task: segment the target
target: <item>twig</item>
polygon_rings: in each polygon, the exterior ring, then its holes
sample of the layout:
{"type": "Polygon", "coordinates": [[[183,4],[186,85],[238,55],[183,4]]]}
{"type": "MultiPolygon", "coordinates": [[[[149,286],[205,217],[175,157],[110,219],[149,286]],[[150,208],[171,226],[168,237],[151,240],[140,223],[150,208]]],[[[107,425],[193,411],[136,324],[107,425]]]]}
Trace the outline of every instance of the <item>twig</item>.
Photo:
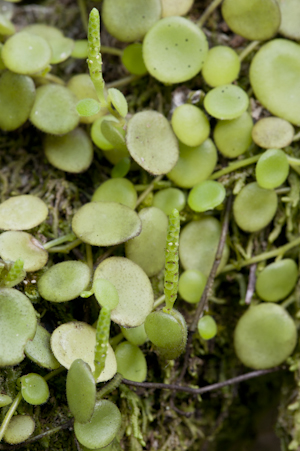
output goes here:
{"type": "Polygon", "coordinates": [[[250,266],[248,284],[245,299],[245,304],[248,305],[250,304],[254,293],[256,280],[256,269],[257,265],[255,264],[254,264],[250,266]]]}
{"type": "Polygon", "coordinates": [[[138,387],[153,389],[166,389],[170,390],[190,393],[195,395],[197,394],[201,394],[219,389],[224,387],[242,382],[247,380],[278,371],[283,369],[283,367],[278,367],[264,370],[258,370],[251,372],[229,379],[225,381],[212,384],[199,388],[193,388],[185,386],[174,384],[154,383],[148,382],[134,382],[123,378],[122,383],[138,387]]]}
{"type": "Polygon", "coordinates": [[[219,265],[221,260],[224,247],[228,230],[230,213],[232,201],[232,194],[227,199],[226,207],[220,238],[217,249],[215,259],[204,290],[199,303],[196,310],[192,324],[189,328],[189,332],[183,366],[180,374],[178,380],[179,383],[183,378],[185,374],[188,365],[188,361],[192,344],[192,338],[195,331],[197,327],[198,321],[207,302],[209,294],[211,290],[216,274],[219,265]]]}
{"type": "Polygon", "coordinates": [[[191,333],[196,330],[199,319],[207,302],[208,297],[212,287],[222,256],[227,234],[228,233],[229,221],[230,214],[232,202],[232,195],[229,195],[227,200],[224,218],[220,237],[218,245],[214,262],[208,278],[207,283],[196,310],[193,321],[189,329],[191,333]]]}

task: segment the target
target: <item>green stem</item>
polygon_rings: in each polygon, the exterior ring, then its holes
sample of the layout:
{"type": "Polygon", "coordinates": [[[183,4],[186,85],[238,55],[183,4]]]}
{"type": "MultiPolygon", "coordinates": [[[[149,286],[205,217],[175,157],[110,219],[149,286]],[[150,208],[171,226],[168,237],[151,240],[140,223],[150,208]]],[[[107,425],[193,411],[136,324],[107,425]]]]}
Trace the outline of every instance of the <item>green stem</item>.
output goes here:
{"type": "Polygon", "coordinates": [[[263,153],[248,158],[247,159],[239,160],[233,163],[231,163],[226,167],[212,174],[212,175],[208,178],[212,180],[217,179],[224,175],[228,174],[238,169],[252,164],[258,161],[258,160],[263,153]]]}
{"type": "Polygon", "coordinates": [[[300,159],[295,158],[291,157],[287,157],[289,164],[290,164],[294,166],[299,166],[300,164],[300,159]]]}
{"type": "Polygon", "coordinates": [[[153,310],[154,310],[159,306],[164,303],[165,299],[165,294],[164,294],[157,299],[156,300],[154,303],[153,310]]]}
{"type": "Polygon", "coordinates": [[[51,379],[62,372],[66,370],[66,368],[62,366],[61,366],[55,370],[52,371],[45,376],[44,377],[45,381],[47,381],[51,379]]]}
{"type": "Polygon", "coordinates": [[[1,441],[11,419],[17,408],[19,404],[22,399],[22,396],[21,391],[20,391],[14,400],[6,414],[0,428],[0,441],[1,441]]]}
{"type": "Polygon", "coordinates": [[[49,253],[68,253],[73,249],[82,243],[83,242],[79,239],[77,239],[73,241],[72,242],[65,245],[59,246],[54,247],[48,250],[49,253]]]}
{"type": "Polygon", "coordinates": [[[241,63],[260,43],[260,41],[251,41],[241,53],[240,52],[239,59],[241,63]]]}
{"type": "Polygon", "coordinates": [[[209,6],[206,9],[196,24],[200,27],[202,27],[208,18],[220,4],[221,4],[222,0],[213,0],[209,6]]]}
{"type": "Polygon", "coordinates": [[[86,252],[87,264],[89,267],[92,274],[93,271],[93,263],[92,248],[90,244],[86,244],[86,252]]]}
{"type": "Polygon", "coordinates": [[[286,244],[271,251],[268,251],[260,254],[242,262],[237,265],[231,264],[225,266],[221,272],[226,272],[234,270],[237,270],[237,268],[241,268],[247,266],[248,266],[254,263],[258,263],[278,256],[280,255],[284,255],[287,251],[295,247],[300,245],[300,237],[299,237],[289,243],[286,244]]]}
{"type": "Polygon", "coordinates": [[[48,250],[53,247],[64,243],[67,242],[74,241],[76,238],[75,234],[72,232],[69,233],[58,238],[52,240],[44,244],[44,246],[43,246],[45,250],[48,250]]]}
{"type": "Polygon", "coordinates": [[[155,184],[156,183],[162,179],[164,175],[159,175],[151,182],[146,190],[141,194],[137,200],[136,206],[135,208],[140,205],[147,196],[153,189],[155,184]]]}
{"type": "Polygon", "coordinates": [[[106,84],[106,87],[107,89],[112,88],[117,88],[125,86],[137,80],[143,77],[139,75],[130,75],[120,79],[106,84]]]}
{"type": "Polygon", "coordinates": [[[300,131],[294,135],[293,142],[300,140],[300,131]]]}
{"type": "Polygon", "coordinates": [[[101,52],[104,53],[114,55],[121,57],[122,57],[123,53],[123,50],[111,47],[105,46],[101,46],[101,52]]]}

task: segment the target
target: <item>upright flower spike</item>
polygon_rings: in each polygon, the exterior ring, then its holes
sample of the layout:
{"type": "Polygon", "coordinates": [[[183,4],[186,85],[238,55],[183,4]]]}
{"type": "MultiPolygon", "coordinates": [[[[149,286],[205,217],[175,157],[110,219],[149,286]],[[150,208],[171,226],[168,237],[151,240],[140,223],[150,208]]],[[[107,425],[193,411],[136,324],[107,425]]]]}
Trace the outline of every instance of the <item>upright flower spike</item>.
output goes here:
{"type": "Polygon", "coordinates": [[[95,355],[94,360],[95,370],[93,374],[96,381],[104,369],[107,352],[109,337],[111,319],[110,318],[110,309],[106,308],[107,307],[102,307],[98,319],[96,331],[96,338],[95,355]]]}
{"type": "Polygon", "coordinates": [[[166,245],[165,262],[165,267],[164,290],[166,306],[164,307],[164,311],[169,314],[172,309],[174,304],[177,297],[178,287],[178,275],[179,277],[178,258],[179,235],[180,229],[180,221],[178,209],[174,209],[169,217],[169,221],[166,245]]]}
{"type": "Polygon", "coordinates": [[[102,106],[106,106],[106,102],[104,94],[104,82],[102,74],[102,59],[100,51],[101,44],[100,43],[100,18],[98,10],[95,8],[93,8],[89,15],[88,32],[88,57],[87,61],[89,69],[91,79],[94,85],[99,99],[102,106]]]}

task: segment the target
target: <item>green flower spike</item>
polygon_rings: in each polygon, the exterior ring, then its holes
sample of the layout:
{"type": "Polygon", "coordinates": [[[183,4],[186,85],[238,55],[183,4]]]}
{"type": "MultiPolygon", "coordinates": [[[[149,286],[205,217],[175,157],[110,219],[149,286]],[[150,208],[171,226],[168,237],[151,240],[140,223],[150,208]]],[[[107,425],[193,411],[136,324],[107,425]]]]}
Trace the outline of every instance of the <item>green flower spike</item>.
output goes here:
{"type": "Polygon", "coordinates": [[[104,81],[102,75],[102,59],[100,51],[100,18],[98,10],[95,8],[93,8],[89,16],[88,33],[88,57],[87,61],[89,69],[91,79],[94,85],[99,99],[102,106],[106,106],[106,101],[104,95],[104,81]]]}
{"type": "Polygon", "coordinates": [[[164,289],[166,305],[164,309],[165,312],[168,313],[172,310],[174,304],[177,297],[178,287],[178,249],[179,243],[180,221],[178,209],[174,209],[169,217],[169,222],[166,245],[165,273],[164,285],[164,289]]]}

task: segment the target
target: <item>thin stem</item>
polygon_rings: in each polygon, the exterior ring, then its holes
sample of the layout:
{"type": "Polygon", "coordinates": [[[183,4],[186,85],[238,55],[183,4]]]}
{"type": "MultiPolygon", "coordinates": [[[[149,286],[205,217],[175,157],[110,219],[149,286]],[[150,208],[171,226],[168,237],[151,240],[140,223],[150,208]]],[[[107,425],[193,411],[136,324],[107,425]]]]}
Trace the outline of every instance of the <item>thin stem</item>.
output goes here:
{"type": "Polygon", "coordinates": [[[260,41],[253,41],[249,43],[244,50],[240,53],[239,58],[240,62],[241,62],[257,47],[260,43],[260,41]]]}
{"type": "Polygon", "coordinates": [[[141,194],[137,200],[136,206],[135,208],[140,205],[147,196],[153,189],[155,184],[156,183],[162,179],[164,175],[159,175],[149,184],[147,189],[141,194]]]}
{"type": "Polygon", "coordinates": [[[239,269],[243,267],[247,266],[267,260],[278,256],[282,256],[289,250],[295,247],[300,245],[300,237],[299,237],[294,240],[286,244],[271,251],[268,251],[258,255],[250,258],[236,265],[232,264],[226,265],[221,272],[226,272],[239,269]]]}
{"type": "Polygon", "coordinates": [[[53,247],[64,243],[67,241],[70,242],[70,241],[74,241],[76,238],[75,234],[72,232],[69,233],[58,238],[52,240],[44,244],[44,246],[43,246],[45,250],[48,250],[53,247]]]}
{"type": "Polygon", "coordinates": [[[85,0],[77,0],[80,13],[82,23],[83,27],[86,32],[88,31],[88,17],[86,7],[85,0]]]}
{"type": "Polygon", "coordinates": [[[154,304],[153,309],[154,310],[159,306],[164,303],[165,299],[165,294],[163,294],[163,295],[159,297],[159,298],[155,300],[154,304]]]}
{"type": "Polygon", "coordinates": [[[208,300],[209,295],[216,275],[217,270],[221,260],[224,247],[228,230],[230,213],[231,209],[232,199],[231,193],[227,200],[224,218],[220,237],[215,257],[214,262],[207,281],[205,288],[198,305],[191,325],[189,328],[189,332],[184,359],[184,361],[181,372],[178,379],[178,382],[181,382],[185,374],[187,367],[192,345],[192,341],[193,335],[197,327],[198,321],[208,300]]]}
{"type": "Polygon", "coordinates": [[[226,167],[212,174],[212,175],[208,178],[212,180],[217,179],[224,175],[228,174],[238,169],[252,164],[256,162],[257,162],[261,155],[263,155],[262,153],[252,157],[234,162],[235,163],[231,163],[226,167]]]}
{"type": "Polygon", "coordinates": [[[257,377],[278,371],[284,369],[280,367],[279,367],[269,369],[265,370],[259,370],[251,372],[220,382],[199,388],[193,388],[179,385],[175,384],[153,383],[147,382],[135,382],[125,379],[122,380],[122,383],[138,387],[153,389],[169,389],[167,390],[186,392],[196,395],[197,394],[202,394],[207,392],[216,390],[221,388],[248,380],[257,377]]]}
{"type": "Polygon", "coordinates": [[[300,164],[300,159],[295,158],[291,157],[287,157],[289,164],[290,164],[294,166],[299,166],[300,164]]]}
{"type": "Polygon", "coordinates": [[[232,200],[232,195],[230,195],[227,200],[226,208],[220,237],[216,254],[213,265],[208,278],[204,291],[202,295],[199,303],[196,310],[193,321],[189,329],[192,333],[196,330],[199,319],[207,302],[208,298],[210,292],[221,260],[226,239],[228,232],[229,222],[232,200]]]}
{"type": "Polygon", "coordinates": [[[90,244],[86,244],[86,254],[87,264],[89,267],[92,274],[93,271],[93,261],[92,248],[90,244]]]}
{"type": "Polygon", "coordinates": [[[62,372],[66,370],[66,368],[62,366],[58,368],[57,369],[52,371],[45,376],[44,375],[44,380],[47,381],[51,379],[56,376],[62,372]]]}
{"type": "Polygon", "coordinates": [[[245,304],[248,305],[250,304],[255,290],[256,276],[256,269],[257,265],[255,264],[254,264],[250,266],[249,277],[246,295],[245,298],[245,304]]]}
{"type": "Polygon", "coordinates": [[[114,55],[121,57],[123,54],[123,50],[111,47],[105,46],[101,46],[101,52],[104,53],[114,55]]]}
{"type": "Polygon", "coordinates": [[[293,142],[300,140],[300,131],[294,135],[293,142]]]}
{"type": "Polygon", "coordinates": [[[222,0],[213,0],[209,6],[206,9],[200,18],[197,22],[198,27],[202,27],[208,18],[220,4],[221,4],[222,0]]]}
{"type": "Polygon", "coordinates": [[[117,88],[125,86],[137,80],[143,77],[139,75],[130,75],[114,81],[113,81],[109,83],[106,83],[106,87],[107,89],[112,88],[117,88]]]}
{"type": "Polygon", "coordinates": [[[73,249],[82,243],[82,240],[78,239],[77,239],[66,245],[58,246],[54,247],[48,250],[49,253],[68,253],[73,249]]]}
{"type": "Polygon", "coordinates": [[[1,441],[11,419],[17,408],[19,404],[22,399],[22,396],[21,391],[20,391],[14,400],[6,414],[0,428],[0,441],[1,441]]]}

